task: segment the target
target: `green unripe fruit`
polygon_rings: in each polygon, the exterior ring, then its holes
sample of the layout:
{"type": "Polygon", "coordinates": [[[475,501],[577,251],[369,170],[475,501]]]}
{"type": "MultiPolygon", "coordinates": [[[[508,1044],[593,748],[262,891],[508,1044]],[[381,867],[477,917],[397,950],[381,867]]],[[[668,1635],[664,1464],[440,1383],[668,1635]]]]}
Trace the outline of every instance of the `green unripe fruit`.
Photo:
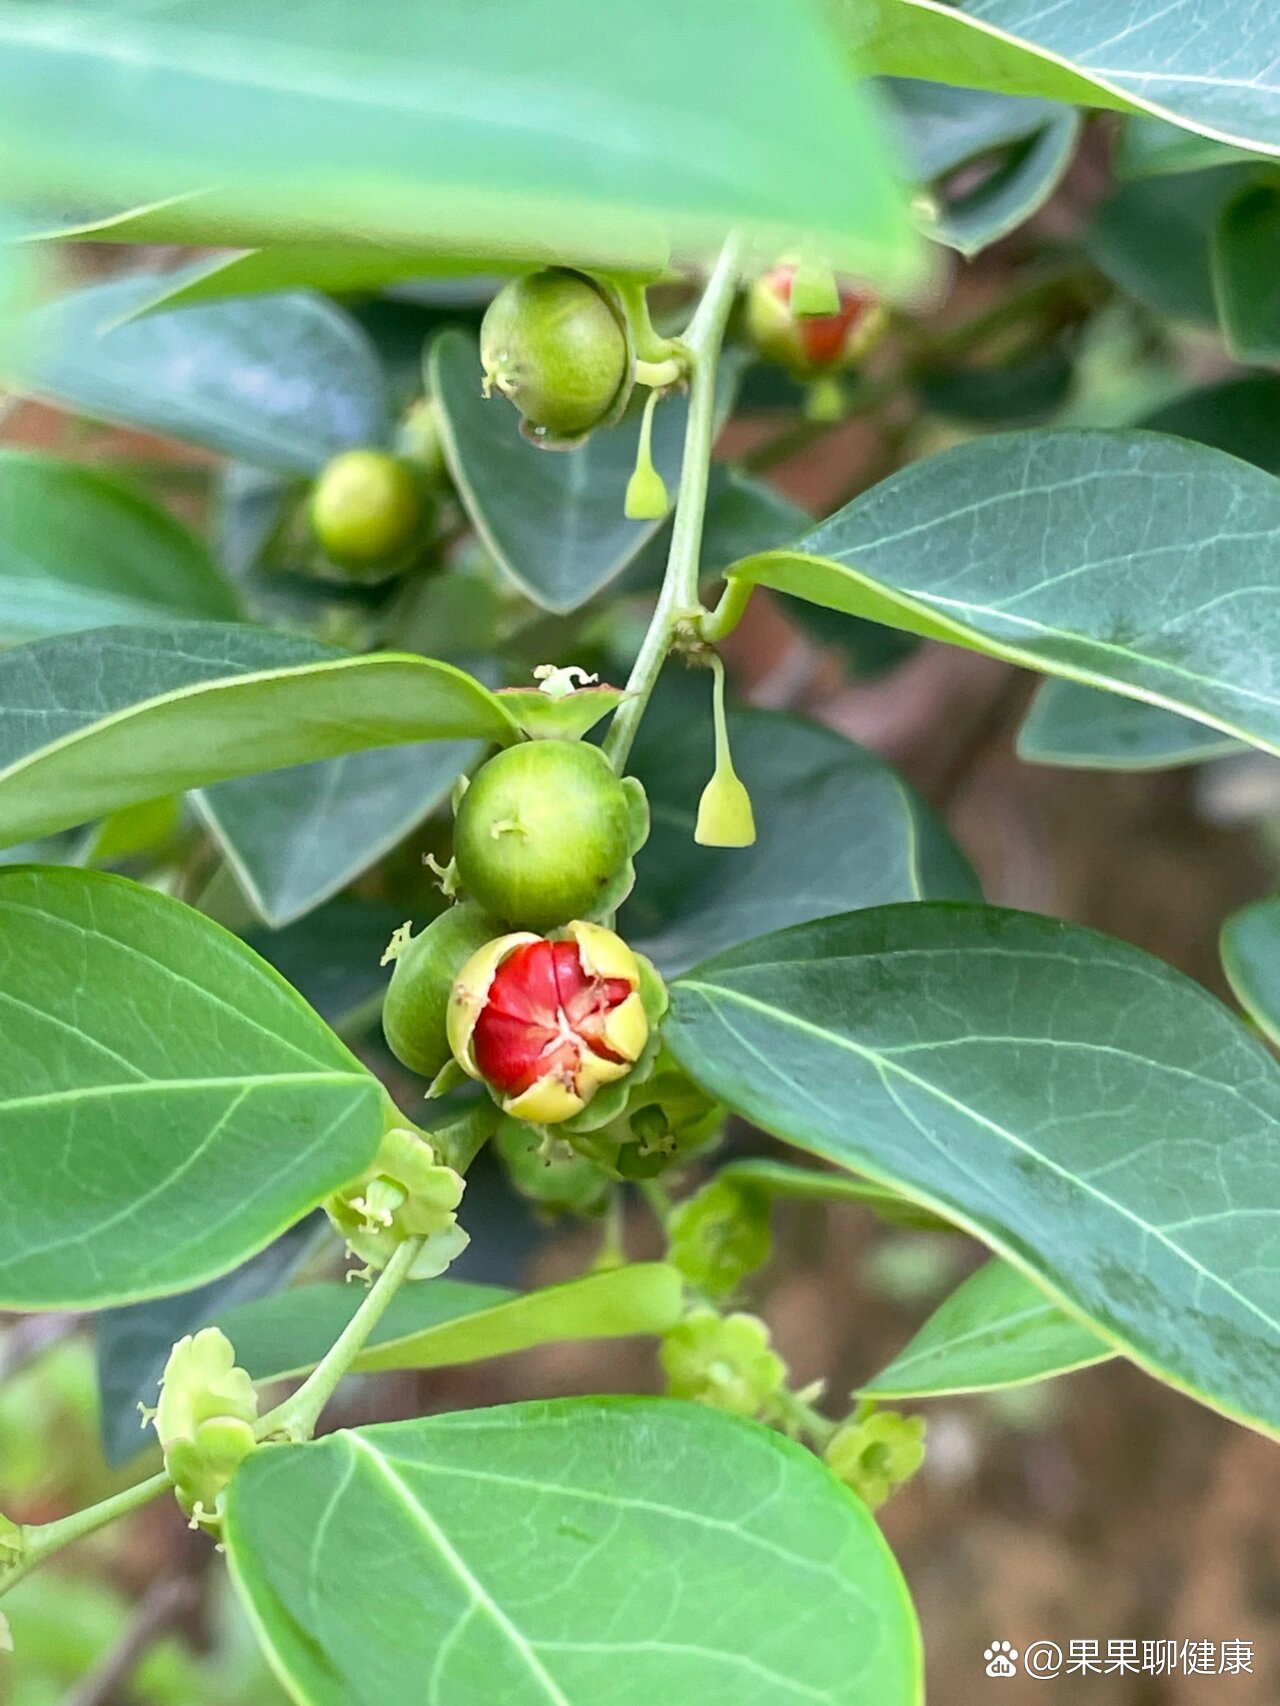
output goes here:
{"type": "Polygon", "coordinates": [[[483,908],[515,926],[541,932],[577,919],[588,919],[607,902],[613,881],[643,840],[647,815],[637,783],[623,783],[599,749],[579,742],[540,740],[505,749],[481,768],[458,803],[453,853],[464,891],[483,908]]]}
{"type": "Polygon", "coordinates": [[[417,474],[400,459],[378,450],[353,450],[334,457],[321,472],[310,498],[310,519],[314,535],[329,559],[355,572],[387,567],[402,557],[416,540],[426,520],[428,506],[417,474]]]}
{"type": "Polygon", "coordinates": [[[398,951],[383,1008],[383,1030],[391,1050],[404,1065],[425,1077],[434,1078],[452,1057],[446,1032],[448,1002],[457,975],[469,959],[490,940],[502,934],[503,927],[478,906],[462,902],[449,907],[418,934],[409,938],[398,951]]]}
{"type": "Polygon", "coordinates": [[[582,274],[556,268],[519,278],[506,285],[491,303],[481,326],[481,351],[486,391],[495,386],[521,411],[527,434],[539,441],[573,441],[619,415],[631,388],[632,358],[623,316],[600,287],[582,274]]]}

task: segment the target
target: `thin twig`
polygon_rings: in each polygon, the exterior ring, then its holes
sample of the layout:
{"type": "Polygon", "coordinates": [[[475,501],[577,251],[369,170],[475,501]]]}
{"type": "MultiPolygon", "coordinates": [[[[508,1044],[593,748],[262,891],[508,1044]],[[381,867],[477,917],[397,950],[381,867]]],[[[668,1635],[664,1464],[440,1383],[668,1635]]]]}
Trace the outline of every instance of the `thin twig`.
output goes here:
{"type": "Polygon", "coordinates": [[[128,1627],[90,1675],[77,1685],[65,1699],[63,1706],[108,1706],[156,1639],[183,1615],[194,1608],[196,1601],[196,1585],[189,1577],[168,1577],[155,1582],[138,1603],[128,1627]]]}

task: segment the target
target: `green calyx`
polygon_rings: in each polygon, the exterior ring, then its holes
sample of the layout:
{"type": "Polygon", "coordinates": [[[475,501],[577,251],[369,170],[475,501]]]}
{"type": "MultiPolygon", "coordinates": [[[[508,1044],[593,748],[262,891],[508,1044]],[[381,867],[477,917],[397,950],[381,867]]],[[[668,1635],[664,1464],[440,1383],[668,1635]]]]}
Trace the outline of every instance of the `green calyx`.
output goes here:
{"type": "Polygon", "coordinates": [[[237,1366],[233,1347],[221,1331],[210,1326],[175,1343],[163,1373],[158,1405],[143,1417],[154,1424],[179,1503],[194,1525],[218,1531],[223,1492],[241,1462],[256,1447],[257,1395],[247,1371],[237,1366]]]}
{"type": "Polygon", "coordinates": [[[696,1153],[720,1135],[726,1111],[692,1083],[661,1046],[659,1028],[665,1007],[665,990],[661,1011],[651,1005],[645,989],[648,974],[658,983],[657,974],[642,956],[637,956],[642,968],[641,992],[651,1019],[650,1045],[625,1083],[606,1087],[584,1113],[558,1129],[578,1155],[588,1160],[607,1177],[617,1180],[652,1180],[696,1153]]]}
{"type": "Polygon", "coordinates": [[[669,1259],[696,1288],[713,1297],[725,1297],[734,1292],[745,1277],[767,1263],[772,1247],[767,1199],[764,1193],[728,1179],[716,1179],[675,1208],[668,1225],[669,1259]]]}
{"type": "Polygon", "coordinates": [[[382,1269],[405,1239],[420,1238],[425,1241],[407,1277],[412,1279],[431,1278],[443,1273],[469,1242],[469,1235],[458,1225],[456,1214],[466,1183],[456,1170],[443,1164],[434,1146],[417,1130],[394,1126],[387,1130],[372,1165],[360,1178],[326,1200],[323,1208],[353,1254],[373,1270],[382,1269]]]}
{"type": "Polygon", "coordinates": [[[661,1345],[660,1358],[671,1396],[691,1399],[735,1415],[752,1418],[768,1410],[772,1399],[783,1387],[787,1371],[784,1362],[771,1348],[768,1329],[758,1317],[742,1313],[722,1316],[711,1310],[695,1310],[666,1334],[661,1345]]]}
{"type": "Polygon", "coordinates": [[[608,1176],[588,1159],[576,1153],[564,1139],[546,1130],[540,1133],[523,1121],[506,1117],[496,1133],[495,1144],[515,1190],[550,1215],[563,1214],[596,1215],[603,1207],[610,1189],[608,1176]]]}
{"type": "Polygon", "coordinates": [[[619,778],[599,749],[576,741],[545,739],[507,748],[488,761],[477,773],[457,805],[453,853],[462,888],[472,901],[509,925],[542,932],[577,919],[595,919],[618,904],[635,878],[629,862],[648,836],[648,809],[643,790],[635,780],[619,778]]]}
{"type": "Polygon", "coordinates": [[[895,1410],[860,1408],[853,1418],[840,1427],[827,1444],[824,1458],[833,1472],[874,1511],[918,1472],[926,1457],[924,1417],[906,1416],[895,1410]]]}
{"type": "Polygon", "coordinates": [[[360,449],[339,454],[324,467],[310,495],[309,513],[312,532],[328,559],[356,576],[390,572],[402,564],[425,529],[431,510],[420,472],[405,461],[380,450],[360,449]]]}
{"type": "Polygon", "coordinates": [[[429,1079],[434,1079],[451,1058],[446,1029],[449,996],[460,969],[485,943],[502,934],[503,927],[476,904],[465,902],[452,905],[414,936],[407,925],[397,932],[383,959],[394,965],[383,1008],[383,1030],[390,1048],[403,1065],[429,1079]]]}
{"type": "Polygon", "coordinates": [[[480,343],[486,395],[495,387],[516,406],[523,418],[525,435],[547,449],[576,443],[597,427],[613,424],[622,414],[634,383],[634,356],[627,320],[614,293],[586,275],[562,268],[552,268],[511,281],[492,301],[481,325],[480,343]]]}

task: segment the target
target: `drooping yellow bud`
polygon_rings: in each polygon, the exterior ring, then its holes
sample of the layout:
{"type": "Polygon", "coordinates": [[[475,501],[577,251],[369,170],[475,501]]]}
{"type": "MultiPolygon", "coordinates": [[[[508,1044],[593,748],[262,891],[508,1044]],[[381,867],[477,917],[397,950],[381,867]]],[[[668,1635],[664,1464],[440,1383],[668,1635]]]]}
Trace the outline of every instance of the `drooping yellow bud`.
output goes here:
{"type": "Polygon", "coordinates": [[[714,772],[700,799],[694,838],[699,845],[718,847],[742,847],[752,845],[756,838],[753,809],[749,794],[734,769],[730,750],[724,702],[725,680],[723,664],[718,656],[713,656],[712,665],[715,676],[713,700],[716,758],[714,772]]]}
{"type": "Polygon", "coordinates": [[[659,395],[658,390],[651,390],[646,400],[641,425],[636,465],[628,484],[624,505],[624,515],[630,520],[656,520],[665,517],[669,508],[669,496],[664,482],[653,463],[651,452],[652,419],[659,395]]]}

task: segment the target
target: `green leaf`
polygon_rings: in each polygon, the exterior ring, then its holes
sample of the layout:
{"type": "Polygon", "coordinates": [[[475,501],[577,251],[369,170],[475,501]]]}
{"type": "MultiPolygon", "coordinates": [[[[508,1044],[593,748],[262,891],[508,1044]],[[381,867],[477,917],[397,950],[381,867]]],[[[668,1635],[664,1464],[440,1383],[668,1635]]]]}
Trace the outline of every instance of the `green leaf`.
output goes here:
{"type": "Polygon", "coordinates": [[[978,881],[940,823],[891,765],[834,731],[782,713],[753,710],[732,713],[728,728],[736,767],[754,802],[758,839],[750,848],[712,849],[693,841],[699,798],[712,770],[713,752],[709,717],[701,716],[651,734],[642,730],[630,765],[648,791],[652,823],[650,839],[636,859],[637,886],[623,913],[623,931],[670,976],[702,958],[762,932],[857,907],[908,899],[978,899],[978,881]]]}
{"type": "MultiPolygon", "coordinates": [[[[625,491],[636,462],[641,412],[635,403],[618,426],[597,432],[576,449],[551,451],[532,445],[521,434],[519,412],[501,396],[483,397],[478,346],[471,334],[448,330],[431,342],[427,386],[440,407],[442,431],[450,468],[464,504],[486,546],[516,584],[541,607],[562,614],[578,608],[618,576],[662,527],[662,521],[634,522],[624,516],[625,491]]],[[[688,405],[686,397],[672,396],[658,404],[651,433],[654,464],[672,493],[678,480],[688,405]]],[[[718,402],[721,419],[729,411],[735,372],[731,361],[721,371],[718,402]]]]}
{"type": "Polygon", "coordinates": [[[624,696],[624,690],[601,684],[580,686],[563,697],[554,697],[537,688],[506,688],[498,690],[497,697],[527,735],[533,738],[569,740],[579,740],[617,708],[624,696]]]}
{"type": "Polygon", "coordinates": [[[1232,378],[1179,395],[1149,415],[1141,424],[1150,430],[1195,440],[1255,464],[1274,474],[1280,474],[1280,374],[1254,373],[1232,378]]]}
{"type": "Polygon", "coordinates": [[[1042,1290],[1005,1261],[991,1260],[970,1276],[945,1300],[892,1362],[859,1390],[862,1396],[890,1399],[929,1397],[1005,1388],[1045,1379],[1105,1361],[1114,1354],[1111,1347],[1048,1299],[1042,1290]]]}
{"type": "Polygon", "coordinates": [[[743,227],[771,254],[808,232],[839,266],[891,285],[910,281],[920,258],[895,175],[884,155],[869,93],[851,85],[823,27],[801,0],[653,0],[641,9],[589,0],[509,0],[497,29],[477,31],[468,0],[407,8],[398,0],[370,0],[358,9],[309,0],[278,9],[247,0],[173,0],[159,10],[124,0],[89,0],[70,11],[56,0],[0,10],[0,143],[11,200],[66,198],[118,206],[183,194],[187,241],[244,245],[250,227],[275,241],[421,244],[450,259],[558,261],[662,268],[670,251],[691,262],[709,257],[731,229],[743,227]]]}
{"type": "Polygon", "coordinates": [[[1246,362],[1268,362],[1280,358],[1280,190],[1270,181],[1254,183],[1232,199],[1223,210],[1214,234],[1212,254],[1213,285],[1220,319],[1227,342],[1236,359],[1246,362]]]}
{"type": "Polygon", "coordinates": [[[925,904],[882,908],[810,924],[747,944],[674,983],[663,1039],[680,1064],[712,1094],[768,1131],[913,1197],[980,1238],[1141,1366],[1237,1419],[1280,1434],[1280,1276],[1275,1229],[1280,1212],[1280,1069],[1254,1037],[1207,992],[1139,950],[1054,919],[993,909],[925,904]]]}
{"type": "Polygon", "coordinates": [[[1026,762],[1062,767],[1130,771],[1164,769],[1206,761],[1239,750],[1241,743],[1219,731],[1163,708],[1065,680],[1048,680],[1041,685],[1017,734],[1017,753],[1026,762]]]}
{"type": "Polygon", "coordinates": [[[447,798],[455,781],[484,751],[483,741],[437,742],[356,753],[295,768],[239,778],[199,792],[195,800],[252,906],[263,920],[277,929],[307,914],[380,859],[447,798]]]}
{"type": "Polygon", "coordinates": [[[1053,193],[1070,163],[1079,134],[1080,118],[1072,107],[910,79],[890,80],[888,89],[904,140],[906,153],[920,179],[933,186],[941,211],[928,225],[930,235],[970,258],[1029,219],[1053,193]],[[979,181],[953,191],[947,182],[964,167],[987,167],[979,181]]]}
{"type": "Polygon", "coordinates": [[[758,1426],[668,1399],[597,1398],[511,1405],[338,1433],[317,1443],[254,1453],[230,1486],[225,1536],[233,1577],[278,1674],[307,1706],[467,1706],[485,1699],[521,1706],[630,1706],[721,1701],[747,1706],[918,1706],[923,1697],[918,1634],[904,1583],[871,1514],[805,1449],[758,1426]],[[394,1638],[370,1640],[370,1629],[394,1632],[394,1638]]]}
{"type": "Polygon", "coordinates": [[[180,275],[163,275],[155,281],[154,294],[135,308],[129,317],[236,298],[307,289],[334,295],[366,293],[425,276],[468,276],[474,272],[473,262],[453,262],[420,248],[389,247],[380,244],[278,243],[264,248],[219,255],[180,275]]]}
{"type": "MultiPolygon", "coordinates": [[[[675,1269],[660,1263],[642,1263],[606,1270],[528,1293],[460,1281],[432,1280],[407,1285],[396,1295],[354,1365],[356,1371],[373,1372],[444,1367],[470,1363],[548,1343],[659,1334],[680,1319],[683,1281],[675,1269]]],[[[257,1382],[309,1372],[333,1344],[363,1300],[360,1288],[342,1284],[309,1285],[210,1314],[236,1346],[237,1359],[257,1382]]]]}
{"type": "Polygon", "coordinates": [[[292,924],[279,929],[251,930],[245,940],[284,976],[333,1027],[345,1035],[358,1016],[367,1012],[371,1021],[376,1020],[389,977],[379,961],[395,929],[405,921],[405,909],[341,896],[292,924]]]}
{"type": "Polygon", "coordinates": [[[0,451],[0,638],[8,642],[114,623],[170,622],[174,617],[232,619],[239,613],[235,594],[218,572],[203,545],[174,518],[120,481],[51,457],[11,449],[0,451]]]}
{"type": "Polygon", "coordinates": [[[1280,616],[1270,590],[1274,537],[1280,526],[1280,484],[1268,474],[1208,448],[1145,432],[1057,432],[1014,433],[971,442],[905,468],[819,525],[791,551],[764,554],[735,565],[731,575],[825,605],[1163,706],[1272,752],[1280,752],[1280,700],[1273,683],[1272,659],[1280,653],[1280,616]]]}
{"type": "Polygon", "coordinates": [[[405,654],[383,653],[356,657],[304,640],[249,627],[184,623],[165,628],[115,628],[33,643],[0,655],[0,845],[28,839],[93,819],[126,804],[231,778],[358,750],[425,739],[514,740],[516,727],[487,688],[453,666],[405,654]]]}
{"type": "Polygon", "coordinates": [[[915,376],[914,384],[924,408],[952,419],[989,426],[1009,426],[1029,423],[1057,412],[1076,387],[1076,336],[1070,332],[1042,341],[1036,348],[986,366],[965,363],[929,365],[915,376]]]}
{"type": "Polygon", "coordinates": [[[1248,180],[1250,171],[1233,166],[1169,177],[1159,177],[1120,184],[1098,207],[1085,233],[1084,244],[1092,260],[1118,287],[1157,314],[1216,326],[1219,318],[1210,261],[1214,235],[1225,208],[1248,180]]]}
{"type": "Polygon", "coordinates": [[[64,296],[31,312],[22,323],[20,343],[0,357],[4,379],[14,389],[44,397],[84,414],[199,444],[222,454],[283,471],[312,473],[343,449],[382,442],[387,430],[383,377],[368,339],[344,312],[321,298],[299,293],[258,300],[229,302],[124,322],[156,291],[156,275],[115,280],[64,296]]]}
{"type": "Polygon", "coordinates": [[[1136,112],[1123,122],[1113,161],[1115,175],[1121,179],[1135,179],[1166,174],[1178,174],[1205,170],[1211,167],[1241,161],[1241,152],[1229,145],[1146,114],[1136,112]]]}
{"type": "Polygon", "coordinates": [[[155,1405],[160,1380],[171,1349],[178,1339],[199,1329],[236,1303],[271,1292],[286,1282],[313,1245],[316,1226],[306,1220],[241,1266],[195,1290],[100,1312],[96,1320],[99,1422],[104,1454],[109,1465],[126,1464],[155,1441],[154,1433],[142,1430],[139,1405],[155,1405]]]}
{"type": "Polygon", "coordinates": [[[0,986],[7,1047],[0,1056],[0,1198],[6,1223],[0,1243],[0,1307],[16,1309],[100,1308],[191,1288],[239,1265],[369,1163],[382,1136],[385,1092],[289,986],[236,938],[175,900],[106,874],[37,866],[0,870],[0,986]]]}
{"type": "Polygon", "coordinates": [[[1224,969],[1233,991],[1241,1005],[1270,1040],[1280,1047],[1280,901],[1269,899],[1241,909],[1228,918],[1222,929],[1220,945],[1224,969]]]}
{"type": "Polygon", "coordinates": [[[797,1166],[766,1159],[746,1159],[729,1163],[717,1172],[716,1177],[760,1190],[768,1196],[798,1201],[843,1202],[870,1208],[884,1220],[922,1230],[945,1231],[955,1230],[950,1224],[894,1190],[837,1172],[797,1166]]]}
{"type": "Polygon", "coordinates": [[[1274,29],[1266,9],[1241,9],[1235,0],[1091,0],[1086,4],[1044,6],[1043,0],[968,0],[961,11],[940,0],[851,0],[843,9],[847,33],[868,70],[1104,107],[1144,111],[1240,146],[1280,155],[1280,104],[1276,103],[1274,29]]]}

